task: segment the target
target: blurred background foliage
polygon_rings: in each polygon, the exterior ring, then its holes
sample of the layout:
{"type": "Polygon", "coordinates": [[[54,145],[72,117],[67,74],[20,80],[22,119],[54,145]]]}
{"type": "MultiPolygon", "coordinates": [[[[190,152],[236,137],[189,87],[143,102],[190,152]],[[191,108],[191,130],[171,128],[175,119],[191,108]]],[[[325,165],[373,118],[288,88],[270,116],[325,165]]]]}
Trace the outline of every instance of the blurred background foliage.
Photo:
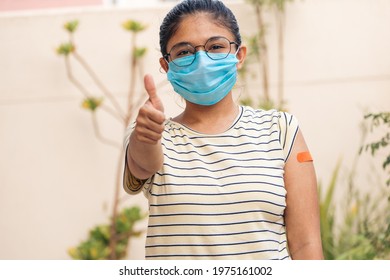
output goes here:
{"type": "Polygon", "coordinates": [[[369,123],[367,128],[370,132],[377,131],[384,131],[384,135],[380,135],[379,138],[369,143],[365,144],[361,147],[360,152],[361,153],[365,151],[370,151],[372,156],[376,156],[379,151],[385,150],[383,163],[382,168],[387,172],[387,176],[386,185],[390,187],[390,154],[389,150],[390,142],[390,112],[381,112],[379,113],[371,113],[366,115],[365,118],[369,123]]]}
{"type": "Polygon", "coordinates": [[[79,245],[68,250],[68,254],[74,259],[121,259],[125,258],[128,251],[129,239],[134,236],[138,236],[144,231],[135,231],[134,228],[136,222],[146,218],[147,214],[141,214],[140,207],[136,206],[129,208],[124,208],[120,213],[121,204],[120,191],[122,184],[122,177],[124,157],[125,153],[121,144],[121,139],[117,141],[111,139],[101,133],[100,124],[97,119],[96,115],[100,110],[121,123],[123,127],[123,132],[128,127],[136,109],[143,99],[143,95],[136,92],[137,85],[143,76],[141,64],[143,58],[147,52],[147,47],[139,47],[137,44],[137,35],[146,29],[147,25],[131,19],[122,23],[122,28],[131,34],[130,39],[130,52],[129,66],[130,70],[129,87],[126,106],[122,106],[115,95],[103,84],[102,80],[96,73],[93,68],[78,51],[75,42],[75,34],[79,25],[79,20],[72,20],[65,23],[63,27],[68,36],[68,40],[57,47],[57,54],[63,56],[68,79],[78,90],[83,95],[82,108],[91,112],[92,122],[95,135],[99,141],[107,145],[114,147],[119,150],[116,176],[114,179],[114,192],[112,212],[109,224],[98,225],[89,232],[88,239],[80,243],[79,245]],[[90,91],[88,87],[84,85],[83,81],[78,78],[73,69],[73,62],[76,62],[89,76],[100,90],[102,95],[98,96],[90,91]]]}
{"type": "MultiPolygon", "coordinates": [[[[90,230],[88,238],[75,247],[73,247],[68,250],[68,254],[74,259],[83,260],[102,260],[111,258],[110,242],[111,236],[110,224],[103,224],[97,226],[90,230]]],[[[115,221],[116,227],[116,232],[117,240],[115,250],[116,259],[126,259],[129,242],[131,237],[137,237],[144,231],[135,230],[136,224],[139,221],[143,220],[146,216],[146,214],[141,213],[140,207],[135,206],[128,208],[124,208],[117,216],[115,221]]]]}
{"type": "MultiPolygon", "coordinates": [[[[326,259],[333,260],[359,260],[390,259],[390,199],[389,178],[384,182],[378,182],[378,185],[374,185],[369,188],[363,188],[354,179],[357,173],[356,166],[361,157],[359,156],[352,165],[352,169],[348,177],[348,189],[341,198],[341,201],[335,201],[335,192],[338,190],[340,181],[339,175],[341,162],[337,163],[330,181],[325,188],[320,184],[319,186],[320,202],[320,213],[321,231],[324,255],[326,259]]],[[[363,126],[363,134],[367,133],[367,125],[369,128],[369,132],[372,133],[374,129],[383,126],[388,129],[383,130],[385,134],[377,141],[362,145],[358,154],[361,155],[363,151],[371,150],[372,156],[378,156],[378,150],[385,150],[385,160],[382,167],[385,171],[389,166],[389,138],[390,112],[372,114],[365,115],[365,122],[363,126]]],[[[372,177],[377,176],[374,172],[366,170],[360,172],[368,171],[372,177]]]]}

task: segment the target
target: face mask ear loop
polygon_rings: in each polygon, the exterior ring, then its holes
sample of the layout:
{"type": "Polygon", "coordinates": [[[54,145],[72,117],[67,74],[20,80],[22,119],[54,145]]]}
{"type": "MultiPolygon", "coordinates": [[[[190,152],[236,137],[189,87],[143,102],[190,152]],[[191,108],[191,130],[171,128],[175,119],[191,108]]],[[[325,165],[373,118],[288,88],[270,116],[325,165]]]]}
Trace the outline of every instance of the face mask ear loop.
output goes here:
{"type": "Polygon", "coordinates": [[[167,74],[163,69],[161,66],[159,69],[159,72],[162,74],[167,74]]]}
{"type": "MultiPolygon", "coordinates": [[[[167,67],[168,70],[169,68],[169,62],[167,56],[168,55],[164,55],[161,59],[160,57],[160,64],[161,65],[162,62],[161,62],[162,60],[166,63],[167,67]]],[[[162,66],[161,66],[160,66],[159,70],[159,72],[163,74],[167,74],[167,71],[164,70],[162,66]]]]}
{"type": "Polygon", "coordinates": [[[176,94],[174,99],[177,106],[180,108],[184,110],[185,109],[185,105],[180,104],[179,102],[184,103],[185,103],[185,99],[179,95],[177,94],[176,94]],[[179,100],[180,98],[180,102],[179,100]]]}
{"type": "Polygon", "coordinates": [[[246,94],[244,94],[245,88],[245,86],[241,84],[241,85],[236,84],[233,88],[232,91],[233,89],[233,93],[236,97],[235,100],[236,104],[240,104],[241,97],[246,94]]]}
{"type": "Polygon", "coordinates": [[[236,56],[240,50],[241,46],[238,46],[238,47],[235,53],[233,54],[236,56]]]}

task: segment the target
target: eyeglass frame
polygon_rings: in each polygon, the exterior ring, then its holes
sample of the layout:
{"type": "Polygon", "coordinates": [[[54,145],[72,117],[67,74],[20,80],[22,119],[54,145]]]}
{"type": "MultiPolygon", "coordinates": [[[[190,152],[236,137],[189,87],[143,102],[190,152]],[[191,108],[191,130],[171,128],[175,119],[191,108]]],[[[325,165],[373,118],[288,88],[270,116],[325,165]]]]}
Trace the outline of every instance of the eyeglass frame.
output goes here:
{"type": "MultiPolygon", "coordinates": [[[[240,48],[240,44],[234,41],[231,41],[227,38],[223,36],[216,36],[208,38],[204,45],[200,45],[194,46],[189,43],[185,42],[182,43],[184,44],[191,46],[195,51],[194,54],[192,54],[194,57],[193,62],[192,60],[191,64],[185,65],[184,66],[178,65],[171,59],[171,63],[172,61],[176,66],[181,67],[187,67],[193,64],[196,59],[197,48],[202,47],[204,50],[207,56],[208,57],[213,60],[222,60],[226,58],[231,52],[231,45],[234,44],[236,45],[237,49],[235,53],[237,54],[240,48]],[[222,38],[227,40],[229,43],[230,48],[229,52],[226,53],[226,57],[216,59],[209,56],[208,51],[204,48],[211,39],[219,39],[217,38],[222,38]]],[[[170,62],[168,58],[170,57],[173,48],[174,48],[181,43],[177,43],[179,44],[175,44],[170,50],[170,52],[164,55],[163,54],[163,58],[167,61],[168,64],[170,62]]]]}

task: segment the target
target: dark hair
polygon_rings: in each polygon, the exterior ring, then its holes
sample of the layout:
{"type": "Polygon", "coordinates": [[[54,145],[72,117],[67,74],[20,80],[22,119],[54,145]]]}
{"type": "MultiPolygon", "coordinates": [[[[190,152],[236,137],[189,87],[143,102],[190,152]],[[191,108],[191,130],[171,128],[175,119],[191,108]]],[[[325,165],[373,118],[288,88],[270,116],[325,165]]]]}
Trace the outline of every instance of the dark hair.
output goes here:
{"type": "Polygon", "coordinates": [[[182,20],[188,15],[193,15],[199,13],[207,13],[214,19],[216,23],[229,29],[235,37],[235,42],[239,45],[241,45],[241,37],[237,21],[232,11],[223,4],[222,1],[216,0],[184,0],[175,6],[165,17],[160,27],[160,49],[163,56],[167,54],[167,43],[177,30],[182,20]]]}

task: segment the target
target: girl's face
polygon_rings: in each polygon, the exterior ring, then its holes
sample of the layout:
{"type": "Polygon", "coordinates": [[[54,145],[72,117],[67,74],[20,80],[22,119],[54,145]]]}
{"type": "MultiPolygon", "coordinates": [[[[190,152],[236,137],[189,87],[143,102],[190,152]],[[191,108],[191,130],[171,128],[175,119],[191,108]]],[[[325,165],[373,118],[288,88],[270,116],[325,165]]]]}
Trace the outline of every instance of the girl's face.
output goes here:
{"type": "MultiPolygon", "coordinates": [[[[224,27],[220,25],[216,24],[214,20],[209,17],[211,16],[204,13],[199,13],[199,14],[187,16],[180,24],[175,34],[172,36],[167,45],[167,52],[169,52],[174,45],[184,42],[188,43],[194,46],[204,45],[209,38],[221,36],[226,38],[230,41],[235,41],[235,38],[231,31],[224,27]]],[[[245,57],[246,51],[245,46],[241,46],[240,51],[236,54],[239,61],[237,64],[237,68],[240,68],[245,57]]],[[[168,65],[164,58],[160,59],[160,63],[163,69],[167,72],[168,70],[168,65]]],[[[236,49],[232,47],[232,52],[236,52],[236,49]]],[[[200,48],[199,50],[204,50],[200,48]]]]}

